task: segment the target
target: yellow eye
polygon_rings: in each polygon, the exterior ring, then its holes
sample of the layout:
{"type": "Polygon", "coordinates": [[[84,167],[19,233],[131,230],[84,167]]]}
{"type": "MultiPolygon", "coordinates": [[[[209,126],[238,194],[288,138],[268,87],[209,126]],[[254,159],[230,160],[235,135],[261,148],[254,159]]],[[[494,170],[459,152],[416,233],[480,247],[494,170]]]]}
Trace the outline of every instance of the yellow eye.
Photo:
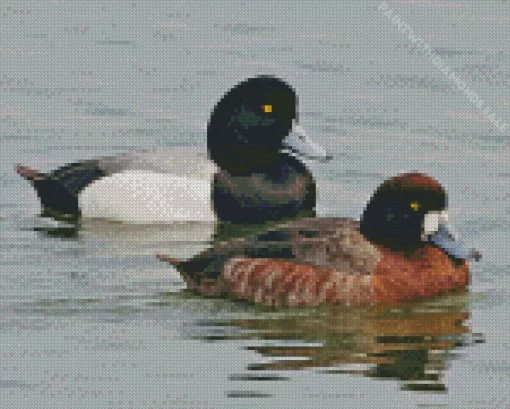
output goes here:
{"type": "Polygon", "coordinates": [[[411,209],[415,211],[418,211],[420,207],[419,203],[415,201],[416,202],[411,202],[410,205],[411,209]]]}
{"type": "Polygon", "coordinates": [[[272,107],[273,109],[272,105],[264,105],[263,104],[262,109],[265,113],[271,113],[272,111],[272,107]]]}

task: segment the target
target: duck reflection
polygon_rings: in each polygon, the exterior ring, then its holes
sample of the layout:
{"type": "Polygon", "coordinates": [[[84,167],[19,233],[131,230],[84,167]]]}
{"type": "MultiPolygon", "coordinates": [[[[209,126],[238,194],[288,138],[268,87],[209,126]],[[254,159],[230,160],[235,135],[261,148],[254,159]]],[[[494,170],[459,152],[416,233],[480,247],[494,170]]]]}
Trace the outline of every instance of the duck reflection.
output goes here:
{"type": "Polygon", "coordinates": [[[28,222],[27,229],[35,231],[42,236],[64,240],[77,240],[82,238],[111,244],[117,248],[118,252],[138,254],[141,249],[145,249],[144,253],[153,254],[164,251],[174,257],[189,259],[221,242],[254,234],[278,224],[280,222],[270,222],[263,224],[235,224],[227,222],[179,222],[157,225],[132,224],[101,219],[78,219],[64,218],[56,219],[54,213],[50,217],[44,214],[37,219],[34,226],[32,221],[28,222]]]}
{"type": "MultiPolygon", "coordinates": [[[[443,381],[449,362],[459,348],[480,341],[475,339],[468,326],[469,314],[466,309],[467,294],[457,293],[426,302],[358,308],[333,306],[312,310],[285,311],[276,315],[263,314],[248,318],[234,319],[221,323],[216,323],[214,333],[207,333],[207,326],[202,328],[200,338],[206,340],[221,339],[217,332],[219,326],[224,326],[227,339],[257,340],[261,342],[246,347],[271,360],[262,363],[255,363],[247,367],[248,371],[270,371],[297,370],[315,368],[331,374],[347,374],[402,381],[402,390],[445,392],[447,388],[443,381]],[[232,336],[232,328],[239,329],[232,336]]],[[[208,323],[209,329],[214,323],[208,323]]]]}

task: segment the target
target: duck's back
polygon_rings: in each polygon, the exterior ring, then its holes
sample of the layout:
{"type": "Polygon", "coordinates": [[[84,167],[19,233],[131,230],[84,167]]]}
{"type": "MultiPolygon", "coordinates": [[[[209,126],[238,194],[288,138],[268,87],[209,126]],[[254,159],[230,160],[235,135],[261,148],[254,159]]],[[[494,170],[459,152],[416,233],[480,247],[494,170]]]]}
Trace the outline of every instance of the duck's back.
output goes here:
{"type": "Polygon", "coordinates": [[[364,275],[373,273],[381,256],[380,251],[359,232],[359,223],[348,218],[307,218],[278,225],[272,228],[249,237],[236,239],[220,243],[189,260],[179,264],[178,268],[185,276],[198,283],[204,278],[216,279],[220,276],[227,262],[232,259],[244,258],[286,260],[297,265],[308,265],[316,267],[332,268],[344,274],[355,275],[364,275]]]}
{"type": "Polygon", "coordinates": [[[217,166],[208,158],[207,151],[203,148],[192,146],[180,146],[178,147],[167,147],[150,150],[137,151],[116,156],[103,157],[98,159],[99,165],[104,171],[108,175],[121,172],[137,170],[155,173],[168,174],[176,176],[210,180],[212,175],[217,171],[217,166]]]}

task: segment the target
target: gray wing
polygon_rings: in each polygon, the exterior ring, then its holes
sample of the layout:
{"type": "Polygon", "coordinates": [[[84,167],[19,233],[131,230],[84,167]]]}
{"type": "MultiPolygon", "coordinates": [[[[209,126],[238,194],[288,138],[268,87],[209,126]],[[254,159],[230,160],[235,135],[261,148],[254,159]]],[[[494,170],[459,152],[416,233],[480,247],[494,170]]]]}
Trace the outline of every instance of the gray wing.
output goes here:
{"type": "Polygon", "coordinates": [[[136,170],[160,173],[168,173],[177,176],[187,176],[202,179],[208,179],[213,174],[217,172],[217,166],[208,158],[206,149],[188,146],[180,147],[167,147],[150,150],[138,151],[114,156],[102,157],[97,159],[98,167],[104,172],[106,176],[119,172],[130,170],[136,170]]]}

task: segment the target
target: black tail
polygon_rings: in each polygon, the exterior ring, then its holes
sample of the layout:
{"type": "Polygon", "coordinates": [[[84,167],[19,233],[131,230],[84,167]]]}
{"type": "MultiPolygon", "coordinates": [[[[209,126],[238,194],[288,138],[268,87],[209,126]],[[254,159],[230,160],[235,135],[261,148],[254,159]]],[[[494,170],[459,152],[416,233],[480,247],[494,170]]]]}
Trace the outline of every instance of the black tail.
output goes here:
{"type": "Polygon", "coordinates": [[[53,213],[75,215],[79,215],[78,199],[78,195],[81,190],[95,180],[105,176],[104,171],[98,167],[97,161],[85,161],[87,162],[74,163],[61,167],[50,173],[46,174],[19,164],[15,166],[15,171],[33,185],[41,201],[45,213],[53,213]]]}
{"type": "Polygon", "coordinates": [[[29,168],[28,166],[24,166],[20,164],[16,164],[15,168],[14,169],[18,175],[19,175],[27,180],[32,181],[37,179],[38,180],[42,180],[45,178],[45,174],[33,169],[29,168]]]}
{"type": "Polygon", "coordinates": [[[182,260],[159,254],[155,257],[172,265],[173,265],[186,281],[195,285],[199,285],[202,279],[217,279],[223,268],[224,263],[228,260],[229,256],[228,254],[217,254],[213,251],[209,250],[199,254],[192,258],[187,260],[182,260]]]}

